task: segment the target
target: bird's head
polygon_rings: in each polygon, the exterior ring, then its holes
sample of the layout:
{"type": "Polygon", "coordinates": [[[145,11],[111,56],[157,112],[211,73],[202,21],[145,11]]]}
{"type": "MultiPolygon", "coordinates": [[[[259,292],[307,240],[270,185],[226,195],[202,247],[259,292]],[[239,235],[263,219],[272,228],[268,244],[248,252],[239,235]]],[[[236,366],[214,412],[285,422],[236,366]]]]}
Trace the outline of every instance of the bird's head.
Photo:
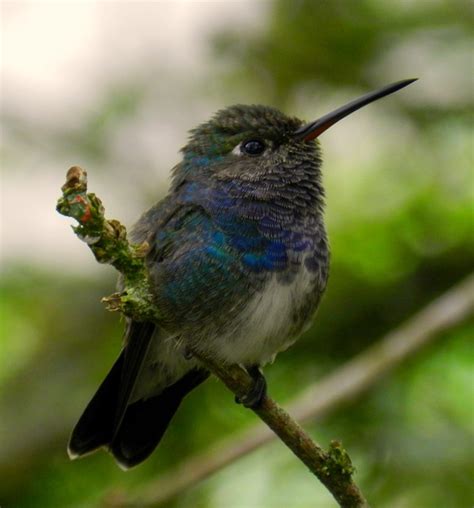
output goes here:
{"type": "Polygon", "coordinates": [[[185,180],[208,178],[220,180],[249,181],[259,181],[271,179],[273,174],[290,179],[301,171],[318,175],[321,162],[317,140],[318,136],[341,119],[371,102],[390,94],[412,83],[414,78],[397,82],[363,96],[337,109],[313,122],[304,123],[296,118],[290,117],[271,107],[255,105],[235,105],[219,111],[207,122],[192,130],[189,142],[182,150],[184,160],[176,167],[174,182],[175,187],[185,180]]]}

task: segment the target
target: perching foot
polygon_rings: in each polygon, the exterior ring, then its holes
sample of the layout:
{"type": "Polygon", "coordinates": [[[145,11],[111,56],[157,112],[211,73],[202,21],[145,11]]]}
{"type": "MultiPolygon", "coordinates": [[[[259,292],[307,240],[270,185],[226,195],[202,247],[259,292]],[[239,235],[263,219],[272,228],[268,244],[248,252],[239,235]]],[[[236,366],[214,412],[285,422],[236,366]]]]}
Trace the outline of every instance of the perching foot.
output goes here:
{"type": "Polygon", "coordinates": [[[263,400],[266,395],[267,389],[267,385],[266,380],[262,372],[258,366],[253,366],[246,369],[250,376],[253,378],[254,382],[253,386],[250,389],[247,394],[241,397],[235,397],[235,402],[241,404],[247,408],[254,409],[258,408],[261,404],[263,400]]]}

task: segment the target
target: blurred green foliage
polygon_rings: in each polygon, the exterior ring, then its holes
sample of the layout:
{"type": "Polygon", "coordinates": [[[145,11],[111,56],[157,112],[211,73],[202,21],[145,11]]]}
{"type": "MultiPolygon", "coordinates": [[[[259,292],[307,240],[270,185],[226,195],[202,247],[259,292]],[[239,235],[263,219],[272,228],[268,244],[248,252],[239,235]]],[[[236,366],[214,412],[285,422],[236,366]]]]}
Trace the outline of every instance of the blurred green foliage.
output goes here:
{"type": "MultiPolygon", "coordinates": [[[[271,6],[267,22],[263,30],[251,37],[241,37],[239,33],[228,31],[218,34],[215,39],[216,49],[236,71],[230,75],[232,83],[237,81],[237,86],[258,86],[270,101],[282,104],[286,103],[291,94],[309,84],[325,88],[355,87],[366,90],[381,84],[382,77],[377,68],[385,56],[400,44],[413,44],[409,49],[417,56],[417,44],[427,37],[435,50],[437,44],[443,43],[452,48],[453,41],[460,40],[467,43],[474,31],[472,4],[467,0],[442,0],[415,2],[362,0],[355,2],[344,0],[321,1],[305,0],[274,0],[271,6]]],[[[430,118],[453,111],[439,102],[434,108],[432,104],[426,113],[430,118]]],[[[422,112],[422,104],[414,104],[410,112],[422,112]]],[[[467,114],[463,104],[459,104],[455,114],[467,114]]],[[[404,54],[405,61],[414,57],[410,54],[404,54]]],[[[426,62],[419,62],[422,69],[426,62]]]]}
{"type": "MultiPolygon", "coordinates": [[[[473,270],[473,148],[469,122],[470,100],[429,102],[414,98],[411,102],[397,101],[397,127],[407,124],[411,133],[384,143],[368,161],[357,157],[347,171],[347,160],[325,172],[332,257],[332,271],[328,291],[314,325],[299,342],[266,370],[271,392],[282,403],[397,325],[473,270]]],[[[4,507],[87,507],[97,505],[106,491],[127,492],[228,435],[254,423],[254,416],[233,404],[231,395],[216,381],[209,382],[187,398],[158,451],[144,465],[124,475],[104,452],[70,464],[64,450],[70,428],[116,356],[123,327],[117,318],[104,312],[98,300],[110,292],[114,283],[110,276],[76,276],[42,270],[32,266],[9,265],[1,282],[3,353],[0,359],[0,501],[4,507]]],[[[473,488],[472,321],[454,328],[360,398],[309,428],[320,443],[341,438],[357,467],[357,479],[373,506],[407,508],[471,506],[474,502],[473,488]]],[[[243,38],[232,30],[214,37],[216,60],[226,62],[221,91],[224,98],[239,90],[289,111],[303,97],[351,87],[365,90],[391,81],[378,73],[389,53],[399,46],[417,51],[416,40],[429,38],[434,46],[471,43],[472,27],[468,1],[407,2],[279,0],[269,3],[265,25],[256,35],[243,38]]],[[[330,497],[282,445],[277,442],[245,458],[168,505],[177,508],[254,508],[334,506],[330,497]]],[[[135,83],[128,93],[111,94],[102,111],[85,123],[78,138],[70,140],[76,151],[84,151],[91,160],[108,158],[102,147],[108,130],[136,113],[143,83],[135,83]]],[[[445,76],[447,86],[457,87],[457,76],[445,76]]]]}

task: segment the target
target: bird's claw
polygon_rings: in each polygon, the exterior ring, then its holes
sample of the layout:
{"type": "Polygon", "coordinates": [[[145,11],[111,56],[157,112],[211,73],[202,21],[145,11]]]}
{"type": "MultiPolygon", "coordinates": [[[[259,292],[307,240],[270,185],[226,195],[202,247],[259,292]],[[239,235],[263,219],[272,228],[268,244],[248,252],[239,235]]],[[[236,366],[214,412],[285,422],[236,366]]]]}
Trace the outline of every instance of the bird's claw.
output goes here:
{"type": "Polygon", "coordinates": [[[267,391],[267,385],[266,380],[263,374],[258,366],[254,366],[246,369],[247,371],[254,381],[253,385],[247,393],[241,397],[237,396],[235,398],[235,402],[241,404],[247,408],[254,409],[258,408],[261,404],[266,395],[267,391]]]}

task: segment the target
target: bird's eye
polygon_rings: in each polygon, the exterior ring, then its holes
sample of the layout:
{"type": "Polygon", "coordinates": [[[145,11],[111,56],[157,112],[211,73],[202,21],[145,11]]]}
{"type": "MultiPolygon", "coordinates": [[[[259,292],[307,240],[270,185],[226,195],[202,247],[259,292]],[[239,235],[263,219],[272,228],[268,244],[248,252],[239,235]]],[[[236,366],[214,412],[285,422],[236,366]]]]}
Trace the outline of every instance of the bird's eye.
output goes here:
{"type": "Polygon", "coordinates": [[[246,154],[250,155],[255,156],[259,155],[263,153],[265,149],[265,145],[263,141],[256,139],[252,139],[247,141],[246,141],[241,144],[241,151],[246,154]]]}

